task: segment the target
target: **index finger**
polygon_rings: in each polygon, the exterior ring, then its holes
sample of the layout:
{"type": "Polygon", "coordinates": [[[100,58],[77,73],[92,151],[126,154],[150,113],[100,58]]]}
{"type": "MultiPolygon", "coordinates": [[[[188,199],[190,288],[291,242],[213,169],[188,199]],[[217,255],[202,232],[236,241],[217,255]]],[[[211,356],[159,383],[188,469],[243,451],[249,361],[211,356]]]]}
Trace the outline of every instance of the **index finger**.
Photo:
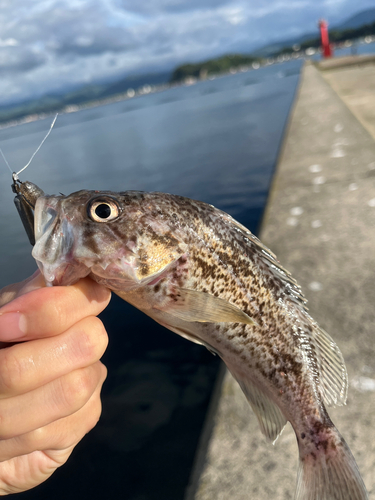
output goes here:
{"type": "Polygon", "coordinates": [[[89,278],[85,278],[70,286],[46,287],[37,289],[22,295],[0,308],[0,341],[7,342],[21,341],[58,335],[66,330],[85,317],[98,315],[107,305],[111,296],[110,291],[89,278]]]}

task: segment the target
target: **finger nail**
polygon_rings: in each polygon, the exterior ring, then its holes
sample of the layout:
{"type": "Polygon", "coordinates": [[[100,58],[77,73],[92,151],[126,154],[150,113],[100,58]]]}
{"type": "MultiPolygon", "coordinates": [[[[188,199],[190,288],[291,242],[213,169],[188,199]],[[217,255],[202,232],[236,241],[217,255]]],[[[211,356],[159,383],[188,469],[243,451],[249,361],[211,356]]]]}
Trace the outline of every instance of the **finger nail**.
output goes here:
{"type": "Polygon", "coordinates": [[[26,319],[25,315],[19,312],[11,312],[9,313],[0,313],[0,341],[10,341],[14,340],[19,339],[25,336],[26,332],[26,319]]]}

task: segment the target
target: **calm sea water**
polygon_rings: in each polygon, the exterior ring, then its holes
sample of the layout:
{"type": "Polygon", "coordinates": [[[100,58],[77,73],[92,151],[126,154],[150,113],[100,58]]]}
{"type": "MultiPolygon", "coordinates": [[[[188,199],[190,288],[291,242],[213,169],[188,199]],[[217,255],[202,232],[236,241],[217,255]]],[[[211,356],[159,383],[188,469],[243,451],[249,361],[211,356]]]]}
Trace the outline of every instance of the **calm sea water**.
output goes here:
{"type": "MultiPolygon", "coordinates": [[[[33,181],[49,194],[87,189],[164,191],[206,201],[228,212],[252,230],[256,231],[263,211],[272,175],[299,77],[300,60],[198,83],[190,87],[181,87],[109,105],[60,116],[49,138],[21,179],[33,181]]],[[[183,499],[218,366],[218,360],[205,350],[164,329],[119,299],[114,298],[102,317],[110,336],[110,344],[104,358],[109,374],[103,393],[103,414],[100,423],[80,444],[67,464],[55,473],[51,479],[36,489],[21,495],[23,499],[115,499],[138,500],[183,499]]],[[[23,279],[36,268],[30,255],[31,249],[14,207],[10,173],[5,166],[0,168],[1,210],[0,286],[23,279]]],[[[13,169],[18,170],[26,163],[49,128],[51,119],[0,130],[0,145],[13,169]]]]}

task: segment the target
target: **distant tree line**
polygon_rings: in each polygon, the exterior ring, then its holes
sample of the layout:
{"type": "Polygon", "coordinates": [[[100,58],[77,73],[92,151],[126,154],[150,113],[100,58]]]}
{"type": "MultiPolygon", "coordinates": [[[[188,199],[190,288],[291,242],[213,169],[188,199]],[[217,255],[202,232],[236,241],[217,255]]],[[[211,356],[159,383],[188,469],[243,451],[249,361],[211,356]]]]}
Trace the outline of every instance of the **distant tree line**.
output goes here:
{"type": "Polygon", "coordinates": [[[199,63],[185,64],[177,67],[174,71],[171,77],[171,82],[176,82],[184,80],[189,77],[193,77],[197,78],[213,74],[217,74],[227,72],[232,68],[236,68],[240,66],[248,66],[255,62],[260,62],[260,59],[251,55],[231,54],[233,55],[227,55],[214,59],[199,63]]]}

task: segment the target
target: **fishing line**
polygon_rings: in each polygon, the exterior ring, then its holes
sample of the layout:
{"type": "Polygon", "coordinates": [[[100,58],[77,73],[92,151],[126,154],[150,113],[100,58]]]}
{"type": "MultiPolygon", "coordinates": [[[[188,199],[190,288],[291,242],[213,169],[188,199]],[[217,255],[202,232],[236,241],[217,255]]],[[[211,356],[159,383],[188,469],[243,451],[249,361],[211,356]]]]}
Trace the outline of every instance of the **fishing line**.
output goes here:
{"type": "Polygon", "coordinates": [[[2,157],[9,169],[13,176],[13,172],[3,152],[0,147],[0,153],[2,157]]]}
{"type": "Polygon", "coordinates": [[[14,175],[14,180],[18,180],[18,175],[26,169],[30,164],[37,153],[40,149],[51,132],[54,125],[56,121],[58,114],[57,112],[47,133],[36,150],[31,157],[28,163],[20,170],[16,173],[14,175]]]}
{"type": "Polygon", "coordinates": [[[9,164],[1,148],[0,149],[0,153],[4,161],[12,174],[13,180],[14,182],[18,180],[18,175],[28,167],[38,151],[39,151],[41,147],[50,134],[55,123],[58,115],[58,113],[57,112],[46,135],[43,139],[38,147],[31,157],[28,163],[20,170],[16,173],[14,173],[9,164]]]}

